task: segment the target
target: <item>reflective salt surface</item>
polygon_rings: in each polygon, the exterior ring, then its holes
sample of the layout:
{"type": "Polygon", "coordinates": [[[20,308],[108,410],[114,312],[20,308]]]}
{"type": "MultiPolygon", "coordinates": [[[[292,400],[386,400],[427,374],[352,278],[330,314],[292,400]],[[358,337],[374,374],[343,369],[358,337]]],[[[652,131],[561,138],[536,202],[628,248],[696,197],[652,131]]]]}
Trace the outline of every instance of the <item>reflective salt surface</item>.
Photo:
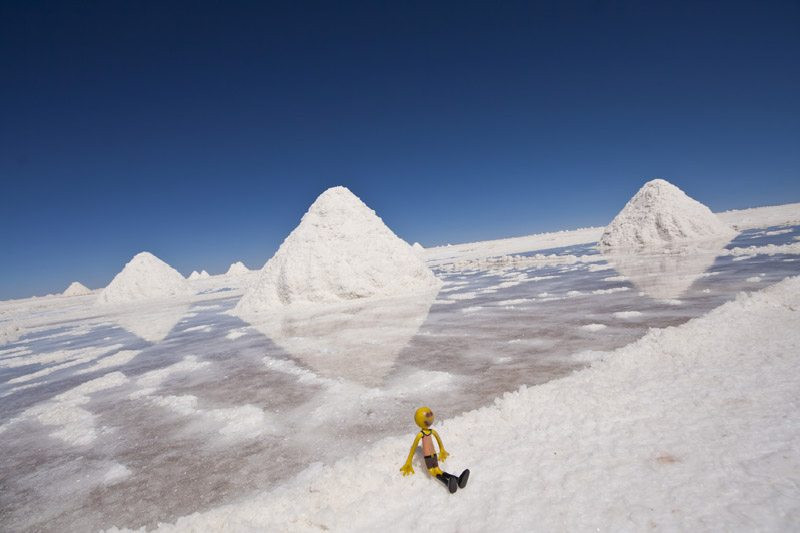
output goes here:
{"type": "MultiPolygon", "coordinates": [[[[641,337],[648,328],[680,324],[723,303],[742,290],[756,290],[788,276],[800,274],[800,255],[729,256],[725,248],[796,242],[800,226],[744,232],[732,243],[718,243],[695,253],[623,256],[598,254],[591,245],[535,252],[556,257],[525,256],[473,262],[436,271],[446,283],[437,295],[289,315],[249,324],[229,314],[241,292],[208,287],[202,300],[190,306],[161,306],[69,320],[59,319],[0,348],[0,529],[57,531],[150,526],[270,488],[316,461],[328,462],[354,454],[385,435],[413,433],[411,414],[421,404],[430,405],[443,419],[482,405],[523,384],[536,385],[577,370],[593,357],[585,352],[614,349],[641,337]]],[[[397,450],[398,469],[408,450],[397,450]]]]}

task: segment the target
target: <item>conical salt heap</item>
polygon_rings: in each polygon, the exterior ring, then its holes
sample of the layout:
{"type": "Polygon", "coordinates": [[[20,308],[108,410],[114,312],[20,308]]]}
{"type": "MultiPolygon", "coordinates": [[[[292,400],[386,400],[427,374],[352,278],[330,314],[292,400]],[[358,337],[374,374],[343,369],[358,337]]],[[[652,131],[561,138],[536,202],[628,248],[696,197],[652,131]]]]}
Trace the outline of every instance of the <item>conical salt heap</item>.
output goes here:
{"type": "Polygon", "coordinates": [[[97,301],[98,304],[122,304],[153,299],[163,299],[191,295],[191,291],[182,275],[165,262],[148,252],[141,252],[132,258],[100,294],[97,301]]]}
{"type": "Polygon", "coordinates": [[[299,224],[284,241],[277,252],[260,271],[258,279],[243,296],[235,310],[239,314],[259,313],[297,304],[339,303],[374,297],[404,296],[438,289],[441,283],[421,259],[406,242],[396,236],[370,208],[346,188],[341,186],[328,189],[317,198],[299,224]]]}
{"type": "Polygon", "coordinates": [[[233,276],[238,275],[246,274],[251,272],[240,260],[231,264],[228,270],[225,275],[233,276]]]}
{"type": "Polygon", "coordinates": [[[77,296],[90,294],[92,291],[88,288],[79,282],[76,281],[71,283],[68,287],[62,294],[64,296],[77,296]]]}
{"type": "Polygon", "coordinates": [[[737,232],[719,220],[709,208],[686,195],[682,190],[663,179],[655,179],[648,182],[640,189],[606,228],[599,242],[600,248],[616,248],[633,249],[647,247],[660,247],[689,242],[716,239],[732,239],[737,232]]]}
{"type": "Polygon", "coordinates": [[[206,279],[210,277],[210,276],[207,271],[203,270],[199,272],[195,270],[189,275],[187,279],[190,280],[206,279]]]}

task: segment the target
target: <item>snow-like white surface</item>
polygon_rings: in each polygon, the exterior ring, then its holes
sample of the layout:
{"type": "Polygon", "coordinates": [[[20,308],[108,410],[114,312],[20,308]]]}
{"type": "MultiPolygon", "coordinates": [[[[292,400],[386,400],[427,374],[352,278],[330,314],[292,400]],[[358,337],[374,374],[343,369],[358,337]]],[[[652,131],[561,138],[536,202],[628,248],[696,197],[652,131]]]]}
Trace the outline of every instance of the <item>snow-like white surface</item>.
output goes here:
{"type": "Polygon", "coordinates": [[[192,292],[182,275],[165,262],[148,252],[142,252],[133,257],[98,296],[97,303],[102,304],[127,304],[144,300],[172,298],[190,296],[192,292]]]}
{"type": "Polygon", "coordinates": [[[800,203],[794,203],[774,206],[759,207],[737,210],[733,210],[717,213],[719,219],[738,230],[743,230],[755,228],[762,228],[787,224],[796,225],[800,225],[800,203]]]}
{"type": "Polygon", "coordinates": [[[313,465],[283,486],[241,502],[181,518],[173,525],[161,524],[161,531],[319,531],[431,530],[440,531],[573,531],[658,529],[696,531],[753,529],[777,531],[795,530],[800,522],[800,412],[797,408],[797,391],[800,387],[800,278],[794,277],[758,293],[743,295],[706,315],[674,328],[652,330],[637,342],[612,352],[586,354],[595,362],[592,367],[563,379],[507,394],[488,406],[445,421],[437,427],[451,456],[442,467],[456,473],[467,466],[473,472],[468,487],[451,496],[426,474],[419,455],[415,459],[416,476],[403,478],[399,471],[415,429],[409,416],[409,434],[384,440],[330,466],[313,465]],[[380,512],[364,512],[364,504],[373,500],[380,493],[380,512]]]}
{"type": "Polygon", "coordinates": [[[60,439],[69,444],[80,446],[90,444],[104,428],[98,428],[96,424],[97,416],[81,407],[89,401],[89,397],[94,393],[119,386],[128,382],[128,378],[120,372],[114,372],[84,383],[68,391],[57,396],[50,401],[36,406],[26,411],[23,416],[36,418],[43,425],[52,427],[51,437],[60,439]]]}
{"type": "Polygon", "coordinates": [[[62,294],[64,296],[79,296],[89,294],[93,291],[79,282],[73,281],[62,294]]]}
{"type": "Polygon", "coordinates": [[[423,261],[408,244],[396,236],[371,209],[345,187],[334,187],[321,194],[261,271],[257,280],[243,296],[235,310],[242,315],[270,311],[294,304],[336,303],[378,297],[402,296],[436,290],[440,283],[423,261]]]}
{"type": "Polygon", "coordinates": [[[457,260],[466,260],[497,256],[503,256],[536,250],[563,247],[594,242],[598,241],[604,229],[603,227],[590,227],[580,229],[543,233],[526,236],[434,247],[424,249],[423,255],[428,263],[433,265],[445,263],[457,260]]]}
{"type": "Polygon", "coordinates": [[[732,239],[737,232],[722,221],[704,205],[686,195],[682,190],[663,179],[655,179],[646,183],[628,202],[622,210],[605,229],[599,241],[600,247],[632,249],[643,247],[661,247],[688,242],[712,239],[732,239]]]}
{"type": "MultiPolygon", "coordinates": [[[[781,358],[799,352],[794,344],[778,354],[771,341],[788,343],[798,328],[796,321],[763,319],[763,305],[747,307],[751,321],[730,320],[736,334],[756,336],[739,351],[722,321],[706,321],[682,334],[692,346],[665,343],[657,356],[644,349],[630,357],[618,384],[602,372],[596,386],[557,388],[514,402],[501,399],[495,411],[492,399],[525,384],[536,387],[595,360],[602,367],[625,350],[607,353],[642,337],[648,329],[683,323],[729,300],[738,290],[757,290],[798,272],[797,226],[746,231],[727,247],[701,256],[688,247],[679,259],[640,254],[622,266],[629,275],[614,271],[614,254],[596,254],[591,239],[569,250],[519,249],[527,255],[497,257],[498,246],[467,245],[474,258],[463,262],[456,253],[436,270],[445,287],[431,304],[429,295],[281,310],[249,325],[227,313],[257,274],[192,281],[193,296],[99,308],[85,305],[96,296],[31,298],[0,303],[0,330],[17,328],[0,351],[0,472],[3,482],[0,530],[96,531],[114,524],[147,528],[199,511],[216,520],[218,506],[264,499],[263,508],[233,506],[231,529],[349,529],[340,514],[355,513],[354,529],[376,529],[332,488],[340,472],[345,492],[355,483],[354,498],[364,500],[376,492],[392,501],[383,529],[410,529],[401,506],[424,501],[454,512],[444,530],[488,529],[488,519],[459,523],[465,499],[488,514],[502,513],[497,527],[530,530],[532,521],[542,516],[541,529],[589,529],[570,526],[579,519],[606,530],[643,529],[645,515],[663,529],[716,529],[743,529],[796,529],[796,512],[784,513],[747,478],[730,490],[731,425],[742,428],[736,435],[751,443],[766,426],[762,450],[768,458],[746,455],[751,476],[765,475],[778,488],[797,482],[759,469],[790,436],[777,434],[782,423],[792,428],[795,419],[753,412],[755,401],[763,408],[781,358]],[[439,428],[453,456],[444,466],[474,469],[470,487],[451,498],[418,467],[413,479],[394,478],[415,430],[407,416],[421,403],[431,403],[442,419],[488,405],[485,419],[468,414],[439,428]],[[663,504],[675,503],[680,524],[661,521],[660,508],[628,486],[657,492],[661,465],[684,469],[668,473],[663,504]],[[705,498],[694,483],[741,497],[720,514],[718,506],[699,518],[705,498]],[[78,394],[70,390],[113,370],[115,385],[78,394]],[[691,437],[679,445],[692,446],[705,426],[712,452],[678,449],[676,433],[691,437]],[[653,433],[666,435],[663,451],[646,456],[657,440],[653,433]],[[767,359],[758,390],[749,374],[761,372],[758,356],[767,359]],[[681,400],[673,403],[664,389],[675,380],[681,400]],[[263,527],[261,511],[274,513],[275,527],[263,527]],[[759,519],[766,515],[786,518],[779,528],[759,519]],[[724,474],[716,477],[704,462],[716,460],[724,474]],[[687,352],[712,359],[697,368],[687,352]],[[296,499],[282,509],[283,487],[296,499]],[[732,413],[717,409],[723,393],[732,413]],[[677,409],[662,421],[653,411],[677,409]],[[608,326],[597,333],[582,328],[594,324],[608,326]],[[653,362],[675,366],[651,371],[653,362]],[[499,432],[486,440],[484,426],[499,432]],[[525,491],[546,495],[540,503],[525,491]],[[709,400],[716,407],[700,416],[709,400]],[[302,473],[311,460],[323,462],[302,473]]],[[[579,231],[539,237],[546,245],[578,239],[579,231]]],[[[780,460],[796,458],[797,447],[782,452],[780,460]]],[[[782,285],[776,290],[797,293],[795,285],[782,285]]],[[[787,367],[785,380],[799,374],[787,367]]]]}
{"type": "Polygon", "coordinates": [[[242,261],[238,261],[231,264],[228,270],[225,275],[228,276],[237,276],[247,274],[251,272],[242,261]]]}

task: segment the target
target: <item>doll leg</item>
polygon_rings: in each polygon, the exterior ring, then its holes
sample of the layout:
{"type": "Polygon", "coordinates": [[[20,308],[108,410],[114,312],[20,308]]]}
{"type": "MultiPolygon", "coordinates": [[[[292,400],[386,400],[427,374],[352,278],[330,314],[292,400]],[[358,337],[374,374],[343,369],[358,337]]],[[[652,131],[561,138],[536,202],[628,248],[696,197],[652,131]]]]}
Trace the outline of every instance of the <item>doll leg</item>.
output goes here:
{"type": "Polygon", "coordinates": [[[436,478],[446,485],[448,489],[451,494],[456,492],[458,488],[458,479],[457,477],[443,471],[442,474],[436,476],[436,478]]]}

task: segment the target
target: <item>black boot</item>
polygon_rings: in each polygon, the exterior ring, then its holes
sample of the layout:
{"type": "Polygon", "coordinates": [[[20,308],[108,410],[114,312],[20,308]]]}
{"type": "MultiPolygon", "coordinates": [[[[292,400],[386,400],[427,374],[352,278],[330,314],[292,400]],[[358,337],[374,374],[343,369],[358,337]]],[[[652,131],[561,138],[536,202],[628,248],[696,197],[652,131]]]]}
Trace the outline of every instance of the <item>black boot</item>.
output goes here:
{"type": "Polygon", "coordinates": [[[467,484],[469,477],[470,473],[469,469],[465,469],[462,473],[458,478],[458,487],[463,489],[467,484]]]}
{"type": "Polygon", "coordinates": [[[446,472],[444,472],[440,475],[435,476],[446,485],[448,489],[451,494],[456,492],[458,488],[458,478],[446,472]]]}

